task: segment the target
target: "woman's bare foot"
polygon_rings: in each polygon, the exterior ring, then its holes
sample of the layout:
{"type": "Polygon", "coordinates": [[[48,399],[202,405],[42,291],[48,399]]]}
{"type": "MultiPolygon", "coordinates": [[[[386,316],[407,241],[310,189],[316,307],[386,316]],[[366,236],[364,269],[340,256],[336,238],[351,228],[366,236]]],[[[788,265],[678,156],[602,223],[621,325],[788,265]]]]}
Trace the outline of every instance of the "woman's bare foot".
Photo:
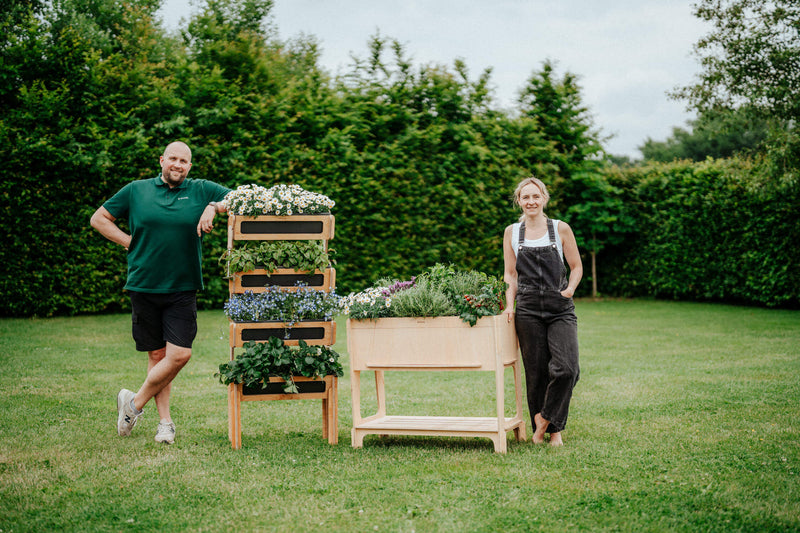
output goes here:
{"type": "Polygon", "coordinates": [[[550,436],[550,445],[553,446],[563,446],[564,444],[561,436],[561,432],[556,432],[558,433],[551,433],[550,436]]]}
{"type": "Polygon", "coordinates": [[[545,442],[545,436],[546,430],[550,422],[542,417],[541,413],[537,413],[534,417],[535,430],[531,441],[535,444],[541,444],[545,442]]]}

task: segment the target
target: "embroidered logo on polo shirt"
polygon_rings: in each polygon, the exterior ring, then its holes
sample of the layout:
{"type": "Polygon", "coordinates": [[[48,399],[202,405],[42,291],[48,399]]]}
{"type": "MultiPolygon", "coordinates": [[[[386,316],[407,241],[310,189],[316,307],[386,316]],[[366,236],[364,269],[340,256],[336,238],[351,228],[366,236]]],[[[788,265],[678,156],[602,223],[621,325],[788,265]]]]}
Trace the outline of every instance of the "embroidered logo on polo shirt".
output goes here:
{"type": "Polygon", "coordinates": [[[187,197],[179,197],[178,200],[182,200],[189,199],[188,195],[187,197]]]}

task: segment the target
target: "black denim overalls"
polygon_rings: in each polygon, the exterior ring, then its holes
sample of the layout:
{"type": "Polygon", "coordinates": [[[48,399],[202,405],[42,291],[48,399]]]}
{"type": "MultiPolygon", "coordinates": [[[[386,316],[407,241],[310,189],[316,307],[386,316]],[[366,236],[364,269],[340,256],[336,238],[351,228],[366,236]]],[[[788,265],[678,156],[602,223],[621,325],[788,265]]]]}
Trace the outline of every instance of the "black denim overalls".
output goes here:
{"type": "Polygon", "coordinates": [[[572,299],[563,296],[559,293],[567,287],[566,267],[557,247],[553,221],[548,218],[547,225],[550,244],[542,247],[524,247],[525,227],[524,221],[520,224],[519,247],[516,263],[518,289],[516,299],[515,323],[526,374],[527,396],[531,419],[539,412],[549,423],[547,433],[558,433],[565,428],[573,389],[579,378],[579,360],[577,330],[577,320],[572,299]]]}

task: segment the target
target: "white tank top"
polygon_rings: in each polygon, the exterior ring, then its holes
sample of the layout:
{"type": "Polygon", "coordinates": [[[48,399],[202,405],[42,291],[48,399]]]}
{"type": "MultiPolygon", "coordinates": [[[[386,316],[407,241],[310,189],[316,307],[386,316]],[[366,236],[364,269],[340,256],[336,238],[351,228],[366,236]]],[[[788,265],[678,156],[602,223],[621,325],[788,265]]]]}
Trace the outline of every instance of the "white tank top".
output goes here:
{"type": "MultiPolygon", "coordinates": [[[[541,238],[535,239],[525,239],[524,246],[529,247],[541,247],[548,246],[550,242],[549,236],[546,230],[544,234],[541,238]]],[[[512,224],[512,244],[515,255],[518,255],[519,241],[519,234],[520,222],[512,224]]],[[[552,219],[556,238],[556,244],[560,256],[563,257],[563,247],[561,238],[559,232],[559,220],[552,219]]]]}

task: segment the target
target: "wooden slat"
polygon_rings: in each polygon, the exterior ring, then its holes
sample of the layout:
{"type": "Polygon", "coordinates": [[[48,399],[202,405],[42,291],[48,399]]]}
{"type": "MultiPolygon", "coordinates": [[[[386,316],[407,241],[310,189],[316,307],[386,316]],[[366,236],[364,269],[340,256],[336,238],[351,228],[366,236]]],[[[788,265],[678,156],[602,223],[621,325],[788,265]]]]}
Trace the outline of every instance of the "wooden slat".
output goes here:
{"type": "Polygon", "coordinates": [[[298,322],[290,326],[282,322],[236,322],[230,321],[230,342],[232,347],[242,347],[249,339],[258,342],[266,342],[269,337],[276,336],[283,339],[286,345],[294,346],[298,345],[302,332],[314,329],[318,330],[313,338],[303,338],[308,345],[335,345],[336,331],[336,322],[308,321],[298,322]],[[291,337],[285,338],[284,333],[288,327],[291,337]],[[243,338],[252,336],[259,338],[243,338]]]}
{"type": "Polygon", "coordinates": [[[255,216],[229,215],[229,232],[231,232],[233,241],[240,240],[317,240],[327,241],[334,238],[334,228],[335,224],[333,215],[297,215],[279,216],[275,215],[263,216],[255,216]],[[303,229],[296,229],[303,225],[303,229]]]}
{"type": "MultiPolygon", "coordinates": [[[[435,416],[386,416],[359,424],[358,429],[362,430],[381,431],[385,430],[418,431],[434,434],[471,433],[494,433],[498,432],[497,418],[491,417],[457,417],[435,416]]],[[[512,424],[520,420],[515,418],[505,418],[506,424],[512,424]]]]}
{"type": "Polygon", "coordinates": [[[271,271],[263,269],[255,269],[250,271],[236,272],[229,281],[229,292],[233,294],[239,294],[249,291],[256,293],[263,293],[270,287],[278,286],[285,291],[297,291],[296,281],[304,281],[309,288],[330,292],[335,288],[335,269],[328,268],[324,270],[316,270],[312,272],[304,271],[296,271],[292,269],[278,269],[271,271]],[[256,281],[263,282],[263,284],[254,285],[256,281]]]}
{"type": "Polygon", "coordinates": [[[425,364],[365,364],[366,368],[370,370],[376,370],[380,369],[389,370],[422,370],[426,371],[435,370],[471,370],[480,369],[483,365],[478,362],[472,363],[467,362],[454,365],[445,365],[437,363],[425,364]]]}

